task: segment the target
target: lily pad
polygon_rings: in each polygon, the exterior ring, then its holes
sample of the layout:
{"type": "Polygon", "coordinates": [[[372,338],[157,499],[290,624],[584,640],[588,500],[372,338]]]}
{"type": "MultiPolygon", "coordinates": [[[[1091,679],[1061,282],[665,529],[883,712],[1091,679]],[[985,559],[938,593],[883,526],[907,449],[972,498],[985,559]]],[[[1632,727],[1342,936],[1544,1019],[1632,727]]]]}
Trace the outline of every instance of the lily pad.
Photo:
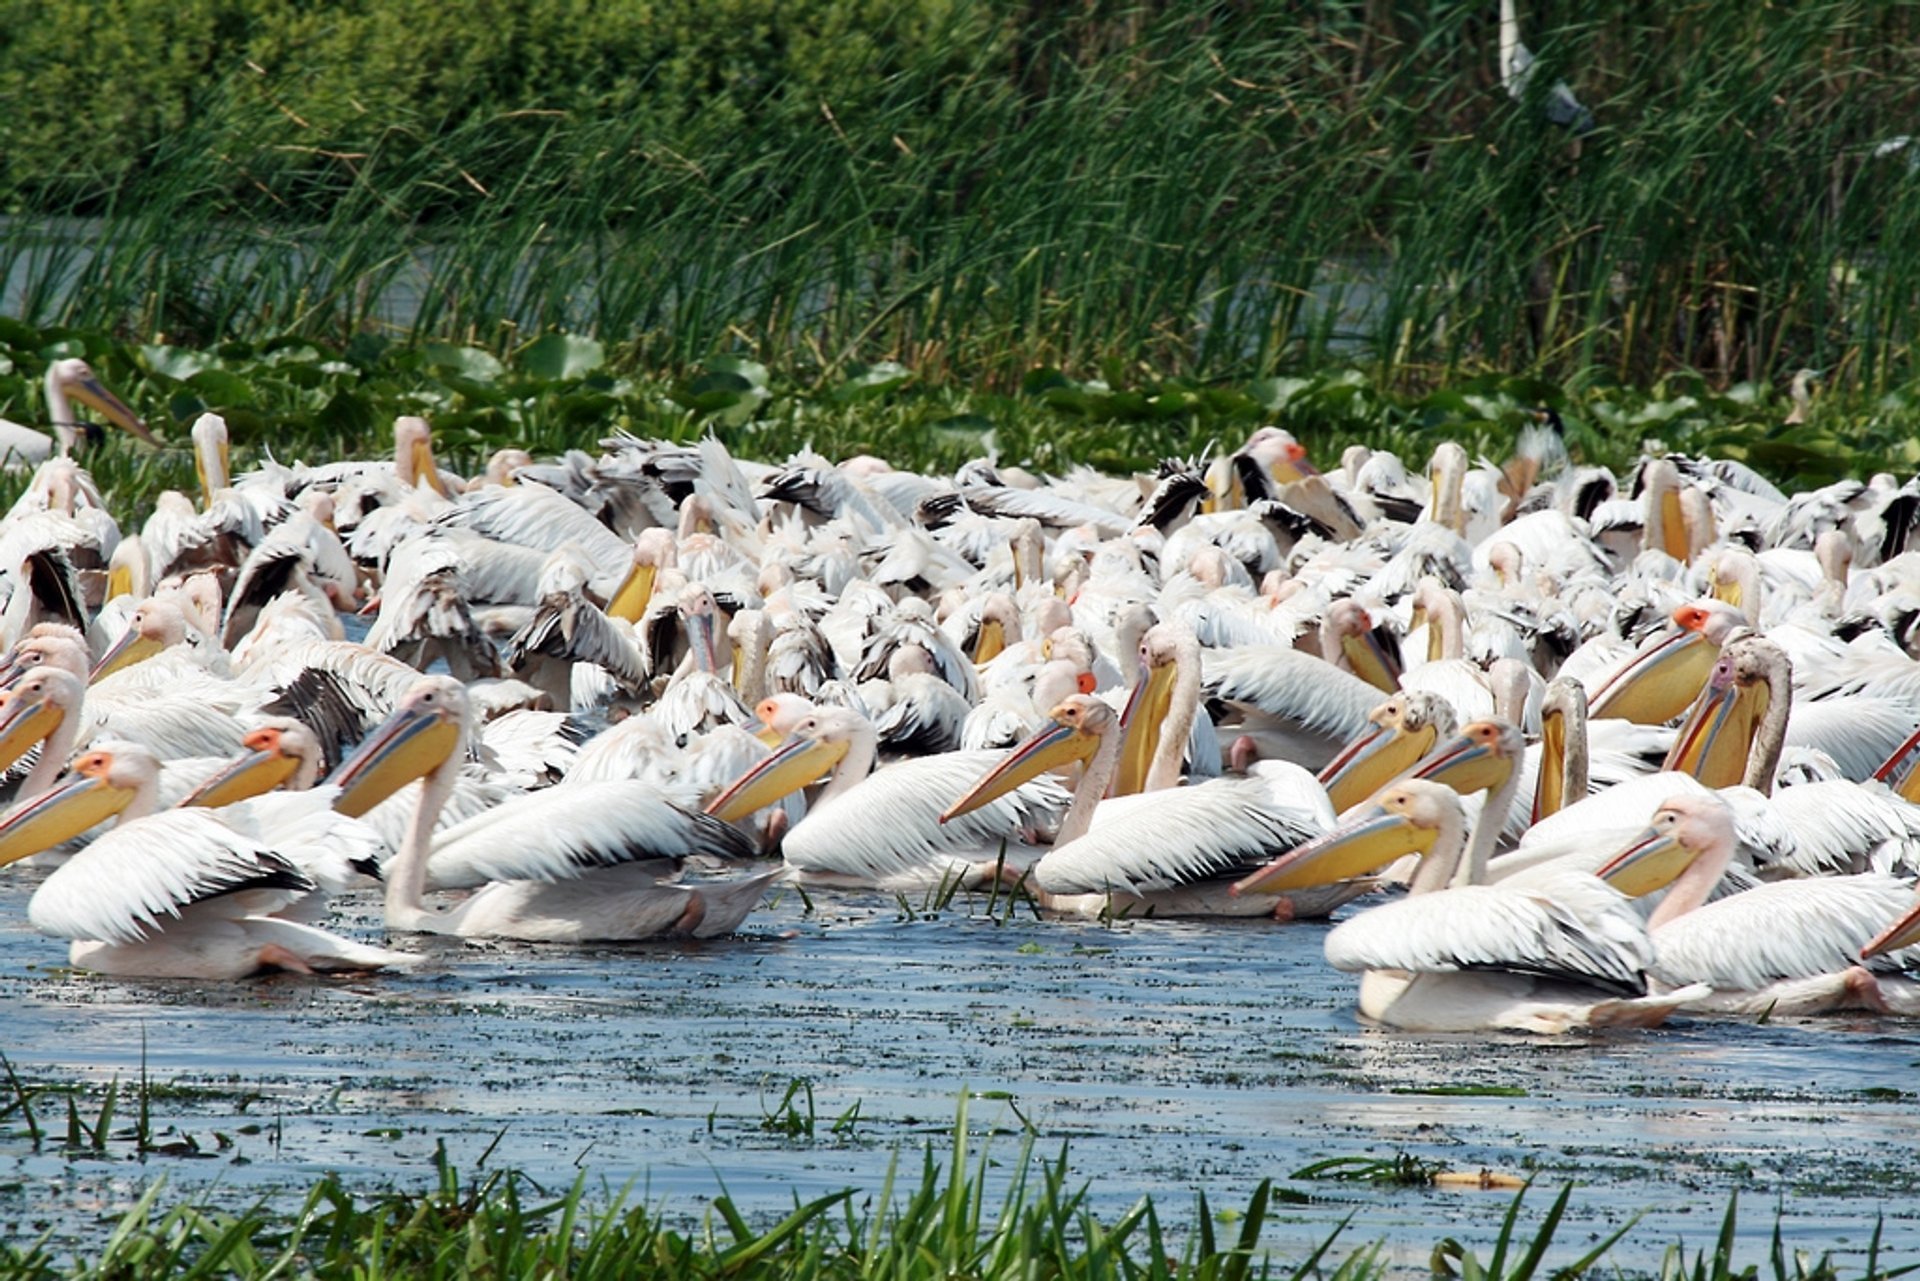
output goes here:
{"type": "Polygon", "coordinates": [[[506,371],[501,362],[489,352],[479,348],[440,343],[427,343],[422,349],[427,361],[434,366],[474,382],[489,383],[498,379],[506,371]]]}
{"type": "Polygon", "coordinates": [[[520,353],[518,364],[526,374],[550,380],[566,380],[580,378],[603,367],[606,361],[604,346],[597,339],[564,333],[549,333],[535,340],[520,353]]]}

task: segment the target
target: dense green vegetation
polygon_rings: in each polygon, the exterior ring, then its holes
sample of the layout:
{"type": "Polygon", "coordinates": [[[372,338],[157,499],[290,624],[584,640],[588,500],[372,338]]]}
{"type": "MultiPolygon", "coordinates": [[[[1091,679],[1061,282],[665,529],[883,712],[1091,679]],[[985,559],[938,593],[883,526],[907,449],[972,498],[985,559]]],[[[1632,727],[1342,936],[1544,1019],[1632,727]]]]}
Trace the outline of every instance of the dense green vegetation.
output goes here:
{"type": "MultiPolygon", "coordinates": [[[[1504,460],[1535,405],[1560,409],[1572,458],[1624,469],[1648,446],[1741,458],[1796,488],[1886,468],[1905,474],[1920,464],[1920,388],[1875,399],[1818,397],[1806,425],[1789,427],[1787,398],[1754,383],[1717,391],[1698,375],[1673,375],[1648,390],[1563,386],[1525,377],[1484,375],[1423,391],[1384,390],[1365,370],[1335,368],[1300,376],[1195,381],[1111,370],[1111,380],[1037,368],[1010,392],[958,388],[896,363],[851,364],[811,381],[736,357],[716,357],[678,374],[647,373],[595,340],[560,334],[484,347],[444,343],[405,344],[367,333],[341,345],[294,337],[200,348],[129,343],[100,332],[33,327],[0,318],[0,418],[43,422],[39,385],[48,360],[82,354],[169,444],[157,453],[112,430],[83,459],[123,518],[144,518],[158,489],[195,484],[185,429],[206,409],[226,416],[243,467],[268,449],[284,463],[379,453],[398,413],[427,413],[449,462],[475,472],[494,448],[516,442],[545,457],[596,444],[617,431],[683,441],[714,432],[742,457],[772,462],[808,446],[836,459],[867,451],[905,466],[949,469],[984,454],[1056,473],[1082,463],[1113,472],[1150,471],[1160,459],[1237,446],[1258,424],[1281,423],[1303,438],[1321,464],[1333,466],[1349,442],[1394,448],[1417,467],[1444,438],[1504,460]]],[[[28,481],[24,473],[0,473],[0,501],[10,501],[28,481]]]]}
{"type": "Polygon", "coordinates": [[[1801,365],[1824,369],[1833,388],[1877,397],[1913,382],[1920,260],[1899,251],[1920,227],[1920,173],[1882,144],[1920,117],[1920,10],[1848,0],[1788,5],[1521,5],[1526,37],[1541,61],[1531,101],[1513,102],[1496,79],[1496,3],[1095,3],[1071,6],[847,0],[488,0],[447,22],[410,0],[131,0],[67,6],[0,0],[0,185],[14,195],[0,263],[22,317],[192,345],[284,334],[342,344],[365,331],[511,348],[550,328],[597,335],[621,367],[689,377],[716,355],[750,359],[811,384],[894,359],[925,383],[1015,392],[1036,366],[1132,386],[1157,377],[1236,381],[1361,364],[1371,384],[1408,393],[1487,372],[1549,376],[1573,391],[1697,370],[1718,390],[1746,381],[1777,389],[1801,365]],[[1543,123],[1537,94],[1567,79],[1598,123],[1584,138],[1543,123]]]}

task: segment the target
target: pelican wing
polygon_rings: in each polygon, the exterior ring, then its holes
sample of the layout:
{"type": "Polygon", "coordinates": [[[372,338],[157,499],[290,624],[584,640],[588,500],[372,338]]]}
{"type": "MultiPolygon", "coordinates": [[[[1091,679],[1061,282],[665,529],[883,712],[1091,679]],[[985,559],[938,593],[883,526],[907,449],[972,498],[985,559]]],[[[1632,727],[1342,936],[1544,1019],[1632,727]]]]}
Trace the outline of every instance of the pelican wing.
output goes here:
{"type": "Polygon", "coordinates": [[[1462,887],[1415,895],[1365,911],[1331,931],[1324,942],[1327,960],[1343,971],[1395,969],[1421,973],[1473,970],[1502,970],[1586,983],[1625,995],[1642,995],[1653,951],[1644,927],[1628,900],[1591,876],[1570,875],[1523,886],[1504,884],[1462,887]]]}
{"type": "Polygon", "coordinates": [[[1843,875],[1871,871],[1910,876],[1920,868],[1920,809],[1877,783],[1860,784],[1834,779],[1781,789],[1771,801],[1776,816],[1794,832],[1794,846],[1779,859],[1759,865],[1768,878],[1843,875]]]}
{"type": "Polygon", "coordinates": [[[504,543],[551,552],[571,542],[585,551],[600,576],[616,580],[625,573],[631,560],[628,544],[586,510],[558,492],[539,485],[529,484],[506,487],[490,486],[462,496],[455,506],[436,517],[435,523],[446,528],[463,528],[504,543]]]}
{"type": "Polygon", "coordinates": [[[971,510],[981,515],[1008,518],[1030,517],[1051,528],[1062,529],[1083,525],[1093,526],[1105,537],[1125,536],[1133,523],[1131,518],[1094,504],[1076,500],[1048,490],[1028,490],[990,486],[968,486],[959,490],[960,500],[971,510]]]}
{"type": "Polygon", "coordinates": [[[629,688],[641,688],[648,680],[647,662],[632,628],[610,617],[575,593],[550,593],[531,618],[508,642],[505,655],[508,666],[518,673],[529,664],[532,654],[575,662],[589,662],[604,669],[629,688]]]}
{"type": "Polygon", "coordinates": [[[472,888],[493,881],[559,881],[578,874],[579,870],[650,860],[678,860],[697,854],[746,859],[755,853],[750,839],[736,828],[710,816],[685,810],[663,799],[656,789],[641,781],[619,780],[565,785],[522,795],[443,831],[435,839],[428,870],[430,889],[472,888]]]}
{"type": "Polygon", "coordinates": [[[1220,780],[1190,787],[1169,789],[1103,801],[1087,834],[1049,852],[1035,865],[1033,878],[1041,888],[1055,894],[1144,893],[1172,890],[1202,882],[1238,879],[1326,829],[1321,816],[1305,808],[1276,803],[1267,780],[1220,780]]]}
{"type": "Polygon", "coordinates": [[[871,884],[909,883],[941,875],[953,858],[992,862],[1004,841],[1018,840],[1024,831],[1056,825],[1071,799],[1065,788],[1049,778],[1036,779],[970,813],[940,825],[937,816],[1003,760],[1004,752],[962,751],[898,762],[878,770],[849,791],[815,808],[784,838],[783,849],[788,865],[807,873],[837,875],[871,884]]]}
{"type": "Polygon", "coordinates": [[[65,938],[135,943],[164,928],[163,918],[178,918],[187,907],[216,897],[250,891],[284,891],[270,904],[247,901],[246,909],[273,908],[313,890],[315,884],[292,863],[203,810],[171,810],[120,824],[90,844],[47,878],[29,903],[29,919],[42,932],[65,938]]]}
{"type": "Polygon", "coordinates": [[[1368,729],[1367,714],[1383,700],[1381,690],[1317,657],[1284,645],[1248,646],[1228,652],[1208,651],[1204,655],[1206,695],[1268,716],[1296,722],[1310,732],[1346,740],[1368,729]]]}
{"type": "Polygon", "coordinates": [[[1904,699],[1859,694],[1821,699],[1795,699],[1786,732],[1786,744],[1814,748],[1830,755],[1847,778],[1859,782],[1870,778],[1914,730],[1914,706],[1904,699]]]}
{"type": "MultiPolygon", "coordinates": [[[[1913,889],[1892,877],[1870,874],[1771,883],[1702,906],[1662,926],[1654,933],[1655,973],[1664,981],[1677,984],[1704,981],[1721,990],[1756,991],[1776,982],[1840,973],[1860,964],[1859,949],[1913,905],[1913,889]]],[[[1910,947],[1866,962],[1871,969],[1891,971],[1920,969],[1920,948],[1910,947]]]]}

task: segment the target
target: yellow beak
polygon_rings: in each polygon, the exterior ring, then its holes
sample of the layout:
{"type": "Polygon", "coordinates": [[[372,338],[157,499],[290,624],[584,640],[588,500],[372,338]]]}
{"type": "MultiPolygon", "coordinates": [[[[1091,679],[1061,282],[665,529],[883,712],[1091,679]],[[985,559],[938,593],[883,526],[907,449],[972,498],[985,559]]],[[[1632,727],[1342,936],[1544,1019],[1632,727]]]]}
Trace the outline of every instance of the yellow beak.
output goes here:
{"type": "Polygon", "coordinates": [[[412,456],[416,474],[416,485],[424,483],[442,497],[451,497],[437,467],[430,441],[423,438],[415,441],[412,447],[412,456]]]}
{"type": "Polygon", "coordinates": [[[1566,747],[1566,730],[1565,717],[1557,711],[1543,715],[1541,751],[1531,821],[1536,822],[1557,812],[1566,806],[1566,775],[1563,765],[1566,747]]]}
{"type": "Polygon", "coordinates": [[[1387,650],[1377,634],[1371,630],[1361,634],[1341,638],[1342,649],[1356,675],[1389,695],[1399,692],[1401,667],[1398,659],[1387,650]]]}
{"type": "Polygon", "coordinates": [[[332,808],[351,817],[361,817],[406,784],[433,771],[448,760],[459,746],[458,725],[436,714],[402,708],[375,730],[327,781],[341,788],[332,808]]]}
{"type": "Polygon", "coordinates": [[[1352,740],[1321,772],[1318,779],[1326,791],[1335,813],[1342,813],[1359,803],[1415,765],[1433,746],[1437,738],[1437,728],[1430,723],[1413,732],[1406,732],[1398,725],[1383,722],[1352,740]]]}
{"type": "Polygon", "coordinates": [[[1861,949],[1860,955],[1863,960],[1920,943],[1920,901],[1915,906],[1861,949]]]}
{"type": "Polygon", "coordinates": [[[822,741],[796,734],[788,737],[780,747],[733,782],[708,805],[706,812],[726,821],[738,820],[825,776],[848,752],[847,742],[822,741]]]}
{"type": "Polygon", "coordinates": [[[1152,760],[1158,749],[1161,729],[1171,704],[1176,668],[1171,662],[1155,667],[1146,667],[1137,681],[1122,715],[1124,730],[1118,765],[1107,795],[1114,796],[1130,795],[1143,791],[1152,760]]]}
{"type": "Polygon", "coordinates": [[[129,627],[95,665],[89,675],[89,683],[96,682],[107,676],[159,654],[165,648],[162,643],[129,627]]]}
{"type": "Polygon", "coordinates": [[[20,759],[35,745],[45,740],[62,722],[64,713],[59,706],[43,699],[27,698],[17,692],[8,696],[4,711],[0,713],[0,771],[9,768],[20,759]]]}
{"type": "Polygon", "coordinates": [[[637,624],[644,616],[652,596],[659,567],[649,564],[633,564],[615,592],[606,611],[607,615],[637,624]]]}
{"type": "Polygon", "coordinates": [[[1743,688],[1735,679],[1730,665],[1717,665],[1678,733],[1662,768],[1690,774],[1710,789],[1738,785],[1743,779],[1754,735],[1771,699],[1771,690],[1761,682],[1743,688]]]}
{"type": "Polygon", "coordinates": [[[1463,796],[1482,790],[1493,790],[1506,781],[1513,768],[1513,762],[1484,743],[1463,734],[1449,739],[1418,764],[1411,776],[1444,784],[1463,796]]]}
{"type": "Polygon", "coordinates": [[[1618,671],[1594,694],[1590,704],[1590,717],[1623,719],[1639,724],[1664,725],[1682,714],[1700,690],[1720,652],[1702,633],[1685,629],[1673,629],[1648,640],[1624,668],[1618,671]]]}
{"type": "Polygon", "coordinates": [[[1920,740],[1920,730],[1916,730],[1874,773],[1873,778],[1886,784],[1897,794],[1909,802],[1920,802],[1920,767],[1920,740]]]}
{"type": "Polygon", "coordinates": [[[75,382],[67,386],[68,395],[89,406],[149,445],[159,447],[159,443],[150,433],[141,418],[94,378],[89,377],[75,382]]]}
{"type": "Polygon", "coordinates": [[[133,789],[115,788],[99,777],[75,776],[61,786],[19,804],[0,818],[0,866],[57,846],[123,810],[135,796],[133,789]]]}
{"type": "Polygon", "coordinates": [[[1334,829],[1300,846],[1231,886],[1231,895],[1270,894],[1331,884],[1364,876],[1382,868],[1408,853],[1429,851],[1437,837],[1437,829],[1418,826],[1403,815],[1393,813],[1378,805],[1367,805],[1334,829]]]}
{"type": "Polygon", "coordinates": [[[299,761],[296,757],[272,751],[256,750],[241,755],[210,777],[179,803],[180,807],[221,807],[268,792],[284,784],[298,769],[299,761]]]}
{"type": "Polygon", "coordinates": [[[230,480],[230,447],[224,440],[219,446],[217,476],[210,473],[206,460],[196,449],[195,454],[196,472],[203,496],[203,509],[212,507],[216,490],[226,487],[230,480]]]}
{"type": "Polygon", "coordinates": [[[1005,627],[998,619],[988,619],[982,621],[977,633],[973,660],[976,665],[984,665],[1000,654],[1006,647],[1005,627]]]}
{"type": "Polygon", "coordinates": [[[942,813],[939,820],[944,823],[981,807],[1048,771],[1071,763],[1088,761],[1099,747],[1099,736],[1087,733],[1071,725],[1056,722],[1011,751],[999,764],[942,813]]]}
{"type": "Polygon", "coordinates": [[[1638,898],[1667,886],[1681,875],[1696,858],[1697,851],[1689,850],[1670,834],[1649,827],[1629,845],[1617,853],[1596,874],[1623,894],[1638,898]]]}

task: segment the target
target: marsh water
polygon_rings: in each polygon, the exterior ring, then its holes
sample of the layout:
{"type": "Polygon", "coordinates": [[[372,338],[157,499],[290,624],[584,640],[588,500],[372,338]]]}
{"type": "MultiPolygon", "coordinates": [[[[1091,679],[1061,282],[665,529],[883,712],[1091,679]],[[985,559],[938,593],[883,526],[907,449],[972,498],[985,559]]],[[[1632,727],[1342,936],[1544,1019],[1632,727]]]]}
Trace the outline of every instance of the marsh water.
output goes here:
{"type": "MultiPolygon", "coordinates": [[[[14,866],[0,877],[0,1046],[25,1082],[150,1081],[156,1153],[139,1160],[129,1138],[84,1157],[32,1144],[18,1114],[0,1120],[0,1234],[83,1241],[157,1179],[237,1204],[276,1195],[291,1204],[318,1174],[338,1170],[357,1188],[426,1184],[437,1144],[457,1166],[517,1167],[550,1186],[587,1178],[696,1223],[721,1185],[747,1211],[772,1218],[802,1197],[852,1186],[876,1195],[896,1154],[911,1174],[928,1146],[944,1157],[961,1092],[972,1092],[971,1124],[1005,1173],[1032,1132],[1038,1156],[1060,1152],[1110,1218],[1150,1192],[1164,1218],[1190,1226],[1199,1190],[1216,1210],[1243,1205],[1260,1180],[1273,1177],[1289,1196],[1264,1238],[1280,1258],[1298,1258],[1349,1213],[1348,1245],[1384,1240],[1399,1260],[1417,1266],[1440,1236],[1490,1241],[1512,1193],[1340,1184],[1288,1176],[1327,1157],[1409,1155],[1460,1169],[1537,1175],[1534,1219],[1564,1182],[1579,1183],[1558,1241],[1569,1256],[1639,1214],[1616,1260],[1651,1267],[1671,1242],[1709,1248],[1731,1191],[1742,1193],[1743,1260],[1761,1260],[1777,1218],[1789,1245],[1859,1259],[1879,1219],[1896,1262],[1920,1260],[1920,1205],[1915,1199],[1920,1024],[1862,1019],[1766,1023],[1695,1020],[1657,1032],[1561,1038],[1416,1036],[1361,1027],[1351,1011],[1352,980],[1325,967],[1320,924],[1054,921],[961,895],[937,910],[907,899],[783,895],[731,941],[577,949],[419,940],[433,959],[416,973],[342,981],[280,976],[231,985],[110,980],[66,970],[64,945],[29,930],[25,902],[44,872],[14,866]]],[[[372,900],[347,902],[342,926],[367,938],[378,933],[372,900]]],[[[42,1124],[64,1136],[65,1103],[42,1095],[42,1124]]]]}

